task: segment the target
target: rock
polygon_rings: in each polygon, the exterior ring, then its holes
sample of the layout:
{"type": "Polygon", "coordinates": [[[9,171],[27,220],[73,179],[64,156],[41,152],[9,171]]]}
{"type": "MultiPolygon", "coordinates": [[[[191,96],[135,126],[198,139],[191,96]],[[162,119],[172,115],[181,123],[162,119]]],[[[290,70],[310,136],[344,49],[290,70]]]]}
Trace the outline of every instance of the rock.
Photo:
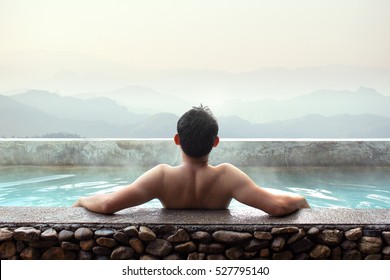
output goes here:
{"type": "Polygon", "coordinates": [[[26,246],[24,242],[22,241],[16,241],[16,251],[19,253],[26,248],[26,246]]]}
{"type": "Polygon", "coordinates": [[[112,251],[110,248],[106,247],[98,246],[96,246],[92,248],[93,253],[96,255],[111,255],[112,251]]]}
{"type": "Polygon", "coordinates": [[[251,252],[258,251],[261,249],[265,248],[269,245],[269,241],[261,241],[257,239],[252,238],[246,242],[245,241],[244,247],[245,251],[251,252]]]}
{"type": "Polygon", "coordinates": [[[309,259],[309,255],[306,253],[301,253],[297,255],[293,258],[296,260],[307,260],[309,259]]]}
{"type": "Polygon", "coordinates": [[[173,246],[172,245],[171,243],[165,240],[161,239],[155,239],[148,244],[145,251],[147,251],[145,252],[154,256],[160,257],[164,257],[168,255],[171,251],[173,246]]]}
{"type": "Polygon", "coordinates": [[[160,259],[154,256],[148,255],[144,255],[140,257],[140,260],[157,260],[160,259]]]}
{"type": "Polygon", "coordinates": [[[336,229],[332,230],[324,229],[321,234],[321,239],[324,244],[329,245],[339,245],[342,240],[344,235],[342,231],[336,229]]]}
{"type": "Polygon", "coordinates": [[[115,232],[113,231],[115,230],[107,229],[98,229],[100,230],[96,230],[94,234],[96,235],[94,236],[100,237],[104,237],[109,238],[113,236],[115,232]]]}
{"type": "Polygon", "coordinates": [[[6,241],[5,241],[0,244],[0,259],[7,259],[15,255],[16,255],[16,247],[14,242],[10,240],[6,241]]]}
{"type": "Polygon", "coordinates": [[[136,253],[140,254],[144,253],[144,245],[140,239],[136,237],[134,237],[129,240],[129,244],[133,249],[136,253]]]}
{"type": "Polygon", "coordinates": [[[183,229],[179,229],[176,233],[172,235],[167,238],[168,241],[174,243],[179,243],[186,242],[190,240],[190,237],[187,232],[183,229]]]}
{"type": "Polygon", "coordinates": [[[259,240],[271,240],[273,237],[271,233],[269,232],[255,231],[254,233],[254,237],[259,240]]]}
{"type": "Polygon", "coordinates": [[[293,255],[291,252],[292,251],[285,251],[281,252],[278,252],[273,254],[272,258],[275,260],[292,260],[294,256],[293,255]]]}
{"type": "Polygon", "coordinates": [[[270,256],[270,250],[267,248],[263,249],[261,249],[259,254],[261,258],[266,258],[270,256]]]}
{"type": "Polygon", "coordinates": [[[310,228],[307,232],[307,236],[311,238],[315,238],[319,236],[321,232],[318,228],[314,227],[310,228]]]}
{"type": "Polygon", "coordinates": [[[390,246],[387,246],[382,249],[382,253],[385,255],[390,255],[390,246]]]}
{"type": "Polygon", "coordinates": [[[331,252],[331,256],[333,260],[340,260],[341,258],[342,251],[340,247],[338,246],[334,248],[332,248],[331,252]]]}
{"type": "Polygon", "coordinates": [[[343,258],[341,259],[346,260],[361,260],[362,258],[361,253],[357,250],[348,250],[350,251],[345,251],[343,254],[343,258]]]}
{"type": "Polygon", "coordinates": [[[79,240],[87,240],[92,238],[94,233],[93,232],[91,229],[87,228],[78,228],[75,232],[74,234],[76,239],[79,240]]]}
{"type": "Polygon", "coordinates": [[[355,229],[351,229],[345,232],[345,236],[347,240],[351,241],[355,241],[359,239],[360,237],[361,239],[362,233],[362,229],[360,228],[353,228],[355,229]]]}
{"type": "Polygon", "coordinates": [[[384,231],[383,233],[382,231],[382,236],[386,243],[386,244],[390,245],[390,231],[384,231]]]}
{"type": "Polygon", "coordinates": [[[53,247],[58,244],[57,240],[33,240],[35,241],[31,241],[28,243],[30,247],[35,248],[48,248],[53,247]]]}
{"type": "Polygon", "coordinates": [[[92,249],[95,245],[95,239],[90,239],[88,240],[84,240],[80,241],[79,246],[80,246],[82,250],[87,251],[93,250],[92,249]]]}
{"type": "Polygon", "coordinates": [[[347,240],[343,241],[340,245],[341,247],[344,251],[356,249],[358,245],[357,244],[356,242],[348,241],[350,240],[347,240]]]}
{"type": "Polygon", "coordinates": [[[131,259],[134,253],[134,250],[131,248],[126,246],[121,246],[117,248],[111,253],[111,259],[118,260],[120,260],[131,259]]]}
{"type": "Polygon", "coordinates": [[[41,251],[39,249],[30,247],[26,247],[20,254],[20,257],[24,260],[37,260],[39,259],[41,255],[41,251]]]}
{"type": "Polygon", "coordinates": [[[5,241],[14,239],[13,238],[13,232],[8,229],[9,228],[1,228],[0,231],[0,241],[5,241]]]}
{"type": "Polygon", "coordinates": [[[291,227],[274,228],[272,228],[271,233],[273,235],[286,234],[286,233],[288,234],[295,233],[299,232],[299,229],[296,227],[289,226],[291,227]]]}
{"type": "Polygon", "coordinates": [[[92,260],[93,258],[93,254],[91,252],[87,252],[82,250],[80,250],[78,255],[78,259],[81,260],[92,260]]]}
{"type": "Polygon", "coordinates": [[[162,259],[164,260],[180,260],[182,259],[179,254],[175,254],[177,253],[173,254],[167,256],[162,259]]]}
{"type": "Polygon", "coordinates": [[[210,243],[212,240],[211,234],[207,232],[203,231],[198,231],[193,233],[192,232],[191,237],[192,239],[198,241],[200,243],[210,243]]]}
{"type": "Polygon", "coordinates": [[[231,260],[235,260],[240,258],[243,255],[244,251],[242,247],[240,246],[235,246],[226,250],[225,253],[226,257],[231,260]]]}
{"type": "Polygon", "coordinates": [[[196,244],[192,241],[191,241],[181,244],[175,246],[175,251],[180,252],[178,253],[188,254],[192,252],[196,251],[196,244]]]}
{"type": "Polygon", "coordinates": [[[222,231],[217,231],[212,234],[213,239],[218,242],[229,243],[240,243],[249,239],[252,238],[252,234],[245,232],[239,232],[220,230],[222,231]]]}
{"type": "Polygon", "coordinates": [[[363,230],[363,236],[376,237],[381,237],[382,232],[380,231],[382,230],[363,230]]]}
{"type": "Polygon", "coordinates": [[[190,253],[187,258],[187,260],[204,260],[206,259],[206,255],[204,253],[200,253],[192,252],[194,253],[190,253]]]}
{"type": "Polygon", "coordinates": [[[40,236],[41,231],[36,229],[32,227],[22,227],[15,229],[13,237],[16,240],[27,241],[38,240],[40,236]]]}
{"type": "Polygon", "coordinates": [[[151,241],[156,239],[156,235],[152,230],[147,227],[143,226],[141,226],[139,232],[138,236],[141,240],[146,241],[151,241]]]}
{"type": "Polygon", "coordinates": [[[310,239],[306,238],[304,238],[292,244],[291,245],[290,247],[294,254],[298,254],[300,253],[309,251],[313,246],[314,245],[312,241],[310,239]]]}
{"type": "Polygon", "coordinates": [[[198,246],[198,252],[202,253],[211,254],[218,254],[223,253],[225,249],[225,245],[219,243],[215,243],[205,244],[200,243],[198,246]]]}
{"type": "Polygon", "coordinates": [[[359,251],[365,254],[374,254],[380,252],[380,251],[382,247],[382,242],[381,238],[377,237],[371,237],[363,236],[360,241],[359,245],[358,246],[359,251]]]}
{"type": "Polygon", "coordinates": [[[104,237],[100,237],[96,239],[96,243],[101,246],[111,248],[115,246],[116,244],[117,246],[117,241],[115,239],[111,238],[104,237]]]}
{"type": "Polygon", "coordinates": [[[276,252],[283,250],[286,244],[286,243],[285,239],[281,236],[277,236],[272,242],[271,245],[271,249],[274,251],[278,251],[276,252]]]}
{"type": "Polygon", "coordinates": [[[116,232],[113,236],[113,238],[123,244],[128,245],[129,243],[129,237],[123,232],[116,232]]]}
{"type": "Polygon", "coordinates": [[[51,247],[44,252],[42,256],[42,259],[47,260],[64,260],[66,259],[64,250],[60,247],[51,247]]]}
{"type": "Polygon", "coordinates": [[[367,255],[365,258],[365,260],[380,260],[382,259],[382,255],[380,254],[369,254],[371,255],[367,255]]]}
{"type": "Polygon", "coordinates": [[[124,229],[123,230],[126,235],[130,237],[137,237],[138,235],[138,231],[136,227],[134,226],[130,226],[128,227],[127,227],[124,229]]]}
{"type": "Polygon", "coordinates": [[[61,248],[65,250],[77,251],[81,250],[80,249],[79,245],[66,241],[63,241],[61,244],[61,248]]]}
{"type": "Polygon", "coordinates": [[[252,252],[244,251],[243,256],[244,259],[251,259],[259,252],[252,252]]]}
{"type": "Polygon", "coordinates": [[[41,233],[40,239],[41,238],[43,240],[56,240],[58,239],[58,235],[57,231],[51,228],[48,229],[41,233]]]}
{"type": "Polygon", "coordinates": [[[299,240],[300,240],[306,236],[306,234],[304,229],[300,228],[298,232],[292,236],[287,240],[287,244],[289,245],[298,241],[299,240]]]}
{"type": "Polygon", "coordinates": [[[74,232],[73,231],[65,230],[61,230],[58,235],[58,241],[67,241],[71,240],[74,236],[74,232]]]}
{"type": "Polygon", "coordinates": [[[207,256],[207,260],[226,260],[226,257],[220,254],[212,254],[207,256]]]}
{"type": "Polygon", "coordinates": [[[316,245],[313,250],[309,253],[309,256],[314,259],[325,259],[330,256],[331,251],[330,248],[324,245],[316,245]]]}

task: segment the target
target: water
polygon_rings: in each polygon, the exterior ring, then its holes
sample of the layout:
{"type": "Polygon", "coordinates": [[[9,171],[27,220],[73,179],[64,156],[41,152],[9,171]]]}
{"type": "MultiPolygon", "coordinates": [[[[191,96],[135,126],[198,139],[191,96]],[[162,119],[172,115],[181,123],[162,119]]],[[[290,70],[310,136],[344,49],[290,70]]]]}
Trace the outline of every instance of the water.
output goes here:
{"type": "MultiPolygon", "coordinates": [[[[390,208],[390,167],[379,167],[367,168],[363,167],[345,168],[307,168],[282,168],[251,167],[242,169],[259,185],[266,188],[297,193],[305,196],[312,207],[319,208],[390,208]]],[[[77,198],[98,193],[106,193],[114,191],[128,185],[148,169],[144,168],[100,167],[10,167],[1,167],[0,172],[0,206],[70,206],[77,198]]],[[[159,200],[154,200],[141,207],[161,207],[159,200]]],[[[232,201],[230,208],[243,207],[248,207],[236,201],[232,201]]]]}

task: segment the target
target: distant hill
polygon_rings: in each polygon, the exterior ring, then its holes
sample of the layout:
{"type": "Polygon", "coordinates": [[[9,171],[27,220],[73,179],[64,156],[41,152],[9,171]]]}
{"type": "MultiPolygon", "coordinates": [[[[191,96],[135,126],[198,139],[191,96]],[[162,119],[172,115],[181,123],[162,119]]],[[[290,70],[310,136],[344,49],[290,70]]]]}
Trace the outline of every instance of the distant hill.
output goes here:
{"type": "Polygon", "coordinates": [[[86,100],[72,97],[65,97],[45,91],[35,90],[29,90],[29,91],[11,96],[12,99],[26,105],[33,107],[56,117],[69,120],[96,121],[103,121],[115,125],[121,125],[134,124],[142,121],[146,119],[146,116],[130,112],[125,106],[118,105],[116,102],[111,99],[103,97],[90,98],[86,100]]]}
{"type": "Polygon", "coordinates": [[[317,114],[325,116],[331,116],[343,114],[372,114],[390,117],[390,96],[385,96],[373,89],[365,88],[362,87],[355,91],[346,91],[320,90],[313,93],[285,100],[273,100],[241,101],[237,100],[233,101],[227,101],[217,110],[220,115],[236,115],[251,122],[262,123],[279,120],[285,120],[299,118],[311,114],[317,114]]]}

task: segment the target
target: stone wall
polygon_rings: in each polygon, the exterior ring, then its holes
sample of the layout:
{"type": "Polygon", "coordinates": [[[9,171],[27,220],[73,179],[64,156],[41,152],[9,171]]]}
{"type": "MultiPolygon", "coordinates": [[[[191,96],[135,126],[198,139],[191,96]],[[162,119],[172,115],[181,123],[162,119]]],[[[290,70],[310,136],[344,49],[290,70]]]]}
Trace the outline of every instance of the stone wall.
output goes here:
{"type": "Polygon", "coordinates": [[[113,215],[96,214],[80,208],[0,207],[0,259],[78,259],[82,260],[99,259],[183,259],[187,260],[240,259],[343,259],[390,260],[390,209],[353,210],[349,209],[304,209],[285,217],[272,217],[259,210],[250,208],[246,209],[212,211],[202,210],[177,210],[134,208],[123,210],[113,215]]]}
{"type": "MultiPolygon", "coordinates": [[[[142,166],[151,167],[160,163],[175,165],[179,164],[181,160],[180,150],[171,140],[109,139],[59,139],[55,140],[41,139],[0,139],[0,166],[18,165],[79,166],[142,166]]],[[[281,166],[285,167],[298,166],[390,166],[390,141],[385,139],[377,140],[282,140],[234,140],[222,139],[219,145],[212,152],[210,156],[210,164],[218,164],[222,162],[228,162],[238,166],[281,166]]]]}
{"type": "Polygon", "coordinates": [[[263,259],[286,260],[296,259],[305,260],[309,259],[360,260],[390,260],[390,229],[386,230],[357,227],[347,227],[343,229],[311,227],[302,227],[290,226],[266,228],[259,227],[254,231],[240,231],[206,229],[202,230],[193,230],[181,227],[163,225],[151,227],[132,225],[121,229],[80,227],[74,228],[70,226],[60,227],[56,226],[46,227],[21,227],[13,229],[5,228],[0,229],[0,259],[50,260],[77,259],[82,260],[101,259],[130,259],[153,260],[157,259],[174,260],[188,260],[263,259]]]}

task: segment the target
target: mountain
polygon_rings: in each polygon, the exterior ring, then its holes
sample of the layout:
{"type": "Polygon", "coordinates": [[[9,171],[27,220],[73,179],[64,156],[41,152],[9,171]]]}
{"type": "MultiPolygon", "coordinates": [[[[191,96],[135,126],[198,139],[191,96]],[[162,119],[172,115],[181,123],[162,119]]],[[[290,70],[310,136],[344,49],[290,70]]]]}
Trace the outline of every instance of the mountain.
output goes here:
{"type": "Polygon", "coordinates": [[[87,55],[71,52],[27,51],[17,51],[0,54],[0,92],[3,92],[20,88],[37,88],[61,93],[63,95],[71,95],[84,92],[95,92],[110,91],[130,85],[151,88],[158,92],[183,99],[193,104],[203,103],[208,104],[210,99],[237,99],[256,100],[268,98],[275,99],[285,99],[313,92],[319,89],[349,90],[358,88],[362,86],[376,89],[385,95],[390,95],[390,69],[386,69],[352,66],[332,65],[292,69],[282,68],[264,68],[238,73],[216,70],[202,69],[153,70],[145,71],[134,69],[122,63],[113,62],[87,55]]]}
{"type": "Polygon", "coordinates": [[[158,92],[152,88],[137,86],[128,86],[114,91],[84,93],[75,95],[74,97],[82,98],[101,97],[106,97],[111,99],[124,106],[132,112],[143,114],[154,114],[159,113],[162,111],[177,114],[182,114],[193,106],[188,102],[180,98],[158,92]]]}
{"type": "Polygon", "coordinates": [[[313,93],[285,100],[271,100],[245,101],[239,100],[229,101],[225,101],[221,107],[216,109],[216,114],[221,115],[236,115],[251,122],[262,123],[278,120],[285,120],[299,118],[311,114],[317,114],[325,116],[331,116],[343,114],[350,114],[354,115],[365,114],[372,114],[390,117],[390,97],[382,94],[373,89],[365,88],[362,87],[355,91],[346,91],[320,90],[313,93]]]}
{"type": "Polygon", "coordinates": [[[220,130],[221,137],[230,138],[240,138],[244,137],[253,138],[390,138],[390,118],[373,115],[355,115],[343,114],[329,117],[325,117],[320,115],[307,115],[303,117],[284,121],[277,121],[261,124],[253,124],[247,121],[235,117],[232,123],[232,117],[223,117],[219,118],[220,130]]]}
{"type": "Polygon", "coordinates": [[[12,99],[21,103],[38,109],[53,116],[69,120],[96,121],[103,121],[110,124],[119,125],[134,124],[142,121],[146,119],[146,116],[132,113],[126,107],[118,105],[118,104],[109,98],[101,97],[93,98],[84,100],[72,97],[65,97],[45,91],[34,90],[30,90],[24,93],[11,96],[12,99]]]}

